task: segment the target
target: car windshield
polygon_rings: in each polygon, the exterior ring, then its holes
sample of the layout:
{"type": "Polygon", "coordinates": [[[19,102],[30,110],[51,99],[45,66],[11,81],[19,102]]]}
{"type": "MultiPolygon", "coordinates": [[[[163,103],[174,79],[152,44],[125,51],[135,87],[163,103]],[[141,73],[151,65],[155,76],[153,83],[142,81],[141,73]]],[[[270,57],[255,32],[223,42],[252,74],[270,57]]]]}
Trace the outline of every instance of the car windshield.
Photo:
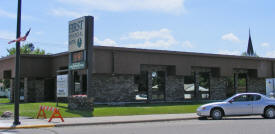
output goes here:
{"type": "Polygon", "coordinates": [[[236,95],[234,95],[223,101],[223,102],[227,102],[238,95],[237,93],[236,95]]]}

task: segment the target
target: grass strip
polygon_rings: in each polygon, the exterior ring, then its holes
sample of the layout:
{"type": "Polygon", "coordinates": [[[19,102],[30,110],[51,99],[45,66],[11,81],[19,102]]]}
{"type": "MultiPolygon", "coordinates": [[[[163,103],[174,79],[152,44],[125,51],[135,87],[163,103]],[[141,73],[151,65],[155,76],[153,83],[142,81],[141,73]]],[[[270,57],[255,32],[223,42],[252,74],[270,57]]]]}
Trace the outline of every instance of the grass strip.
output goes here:
{"type": "MultiPolygon", "coordinates": [[[[173,114],[188,113],[192,113],[196,112],[197,107],[201,105],[202,104],[133,104],[122,106],[116,106],[100,105],[96,105],[93,113],[91,112],[86,111],[68,110],[67,106],[69,105],[65,103],[59,103],[58,107],[63,117],[89,117],[96,116],[94,117],[101,116],[115,116],[136,115],[157,114],[173,114]]],[[[41,103],[21,103],[20,106],[20,116],[25,116],[33,118],[35,118],[37,115],[38,110],[40,105],[51,106],[56,106],[56,102],[43,102],[41,103]]],[[[3,104],[1,105],[0,106],[0,114],[1,114],[6,111],[11,111],[13,112],[14,105],[12,104],[3,104]]],[[[49,112],[45,112],[48,118],[53,113],[49,112]]]]}

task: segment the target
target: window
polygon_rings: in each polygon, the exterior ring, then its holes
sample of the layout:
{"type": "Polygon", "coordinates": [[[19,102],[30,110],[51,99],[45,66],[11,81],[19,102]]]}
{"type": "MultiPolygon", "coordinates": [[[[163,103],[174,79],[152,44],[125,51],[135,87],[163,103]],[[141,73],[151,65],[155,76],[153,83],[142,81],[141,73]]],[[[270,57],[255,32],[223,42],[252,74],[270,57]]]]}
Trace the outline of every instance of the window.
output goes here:
{"type": "Polygon", "coordinates": [[[257,101],[261,99],[261,96],[259,95],[254,95],[255,99],[255,101],[257,101]]]}
{"type": "Polygon", "coordinates": [[[198,79],[199,83],[199,87],[198,91],[199,89],[199,94],[200,94],[202,99],[209,99],[209,95],[210,83],[210,74],[207,72],[203,72],[199,73],[199,81],[198,79]]]}
{"type": "Polygon", "coordinates": [[[235,92],[240,93],[248,92],[247,91],[247,75],[245,73],[241,73],[239,74],[238,75],[238,80],[237,85],[238,83],[237,87],[237,91],[235,92]]]}
{"type": "Polygon", "coordinates": [[[185,76],[184,79],[184,99],[192,99],[194,97],[195,91],[194,76],[185,76]]]}
{"type": "Polygon", "coordinates": [[[164,94],[165,90],[165,72],[163,71],[158,71],[156,72],[152,72],[151,77],[152,75],[152,100],[164,100],[165,96],[164,94]]]}
{"type": "Polygon", "coordinates": [[[135,76],[135,83],[138,84],[138,89],[136,91],[136,95],[135,97],[136,101],[145,101],[149,98],[147,97],[148,95],[148,72],[146,71],[141,71],[140,75],[135,76]]]}
{"type": "Polygon", "coordinates": [[[226,92],[226,97],[228,98],[234,95],[235,93],[234,81],[234,77],[227,77],[226,80],[227,84],[226,82],[226,89],[227,87],[226,92]]]}
{"type": "Polygon", "coordinates": [[[254,96],[252,95],[241,95],[236,97],[235,96],[234,101],[237,102],[249,101],[253,101],[254,100],[254,96]]]}

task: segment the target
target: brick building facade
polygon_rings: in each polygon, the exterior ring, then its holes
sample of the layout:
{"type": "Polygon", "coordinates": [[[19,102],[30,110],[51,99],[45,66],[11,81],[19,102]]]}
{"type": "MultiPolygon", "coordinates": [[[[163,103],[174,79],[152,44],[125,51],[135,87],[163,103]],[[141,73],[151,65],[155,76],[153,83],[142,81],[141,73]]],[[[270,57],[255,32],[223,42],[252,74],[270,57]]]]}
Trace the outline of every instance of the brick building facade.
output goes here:
{"type": "MultiPolygon", "coordinates": [[[[250,57],[209,54],[167,51],[112,47],[94,46],[93,59],[93,64],[92,89],[94,101],[100,103],[127,102],[135,102],[140,101],[144,102],[165,101],[207,100],[221,100],[239,92],[257,92],[265,94],[266,90],[265,79],[274,77],[274,69],[275,59],[269,58],[250,57]]],[[[24,96],[24,102],[47,101],[52,101],[56,99],[56,76],[60,74],[66,74],[68,70],[68,52],[51,55],[21,55],[21,96],[24,96]]],[[[14,75],[14,56],[0,58],[0,79],[10,80],[12,86],[14,75]]],[[[71,94],[87,94],[87,76],[86,71],[81,70],[73,72],[74,89],[71,94]]]]}

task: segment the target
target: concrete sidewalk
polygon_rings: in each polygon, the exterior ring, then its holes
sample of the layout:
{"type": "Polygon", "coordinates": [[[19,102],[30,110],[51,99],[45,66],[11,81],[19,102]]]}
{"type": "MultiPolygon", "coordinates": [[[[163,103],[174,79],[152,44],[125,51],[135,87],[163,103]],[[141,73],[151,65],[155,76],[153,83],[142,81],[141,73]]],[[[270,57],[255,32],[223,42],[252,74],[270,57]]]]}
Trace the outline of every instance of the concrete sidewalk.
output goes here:
{"type": "Polygon", "coordinates": [[[199,117],[194,113],[190,113],[192,114],[168,114],[148,115],[144,115],[124,116],[119,116],[99,117],[91,117],[71,118],[64,118],[64,123],[63,121],[62,123],[60,119],[54,119],[49,124],[48,120],[42,119],[20,119],[21,125],[13,126],[13,120],[0,120],[0,129],[10,129],[27,128],[31,128],[52,127],[72,126],[85,125],[92,125],[113,124],[131,123],[148,122],[168,121],[183,120],[187,120],[196,119],[199,117]]]}

